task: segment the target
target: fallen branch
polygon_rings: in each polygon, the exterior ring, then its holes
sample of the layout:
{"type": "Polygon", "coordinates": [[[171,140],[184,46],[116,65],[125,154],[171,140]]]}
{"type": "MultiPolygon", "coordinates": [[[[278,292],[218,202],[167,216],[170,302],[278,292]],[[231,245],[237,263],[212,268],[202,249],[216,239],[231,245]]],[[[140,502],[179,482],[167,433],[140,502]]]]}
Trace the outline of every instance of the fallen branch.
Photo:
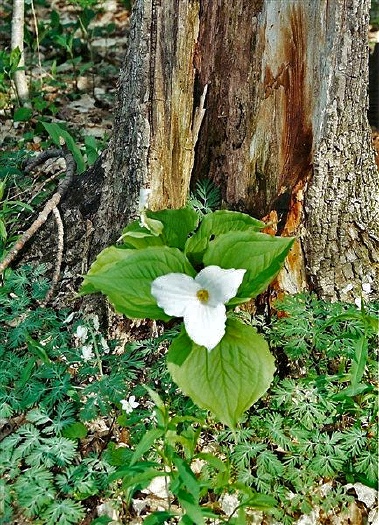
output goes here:
{"type": "MultiPolygon", "coordinates": [[[[28,160],[25,166],[25,171],[30,172],[37,166],[43,163],[50,158],[54,158],[63,157],[66,164],[66,175],[58,185],[57,190],[53,195],[46,203],[43,209],[33,223],[17,241],[0,264],[0,275],[8,267],[25,245],[46,221],[50,213],[56,208],[60,201],[67,191],[72,181],[76,165],[73,156],[66,150],[62,149],[46,150],[37,157],[28,160]]],[[[54,215],[57,219],[57,214],[54,215]]],[[[59,231],[59,222],[58,229],[59,231]]]]}
{"type": "Polygon", "coordinates": [[[58,207],[54,207],[52,210],[57,227],[58,239],[58,244],[55,264],[55,268],[50,287],[43,301],[39,302],[42,307],[49,302],[52,297],[55,287],[58,282],[60,274],[63,257],[64,245],[64,228],[63,223],[58,207]]]}

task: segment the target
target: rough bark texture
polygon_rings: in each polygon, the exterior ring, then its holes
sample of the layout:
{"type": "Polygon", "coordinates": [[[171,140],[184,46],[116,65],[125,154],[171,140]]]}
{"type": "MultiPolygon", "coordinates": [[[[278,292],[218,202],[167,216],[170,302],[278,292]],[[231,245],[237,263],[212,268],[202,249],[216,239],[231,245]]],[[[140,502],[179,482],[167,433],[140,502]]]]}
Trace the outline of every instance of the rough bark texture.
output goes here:
{"type": "Polygon", "coordinates": [[[346,4],[342,2],[328,2],[326,8],[327,24],[325,32],[325,44],[321,57],[323,74],[319,92],[317,112],[320,116],[316,130],[313,177],[306,194],[305,249],[309,274],[324,297],[344,299],[359,294],[359,283],[370,282],[378,293],[379,243],[379,195],[378,174],[370,146],[371,136],[366,117],[368,72],[367,28],[368,24],[368,2],[356,0],[346,4]]]}
{"type": "Polygon", "coordinates": [[[271,231],[285,235],[296,235],[298,239],[278,280],[277,287],[292,292],[310,288],[331,299],[351,299],[357,296],[362,282],[370,282],[375,289],[378,267],[378,174],[371,149],[370,130],[366,119],[368,58],[367,33],[369,0],[237,0],[233,3],[186,0],[136,0],[131,22],[128,51],[120,79],[113,137],[108,150],[96,167],[83,177],[64,204],[65,218],[68,233],[65,277],[83,273],[99,251],[117,239],[123,226],[136,215],[139,189],[144,186],[153,189],[149,205],[154,208],[184,206],[191,183],[202,177],[210,177],[220,185],[226,205],[271,221],[271,231]],[[204,95],[207,88],[206,113],[199,133],[204,95]],[[82,263],[73,264],[79,253],[82,263]]]}
{"type": "Polygon", "coordinates": [[[300,2],[288,0],[242,1],[234,2],[232,10],[226,3],[203,2],[202,8],[197,63],[199,89],[209,82],[207,109],[197,148],[194,177],[209,176],[222,186],[225,200],[232,208],[242,209],[260,218],[264,216],[273,221],[276,232],[286,235],[295,235],[299,238],[279,279],[279,287],[294,292],[311,285],[324,297],[346,299],[359,294],[361,281],[376,282],[378,247],[375,243],[378,221],[375,211],[375,193],[379,184],[370,144],[370,131],[366,120],[368,2],[355,1],[351,2],[318,0],[300,2]],[[307,204],[305,215],[304,198],[307,204]]]}

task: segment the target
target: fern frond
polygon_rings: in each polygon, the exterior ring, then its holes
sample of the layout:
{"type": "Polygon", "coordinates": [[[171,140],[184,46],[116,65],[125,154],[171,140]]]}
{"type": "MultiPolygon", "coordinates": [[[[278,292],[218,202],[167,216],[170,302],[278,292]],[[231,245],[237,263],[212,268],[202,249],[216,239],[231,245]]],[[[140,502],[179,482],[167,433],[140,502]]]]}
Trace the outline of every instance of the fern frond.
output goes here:
{"type": "Polygon", "coordinates": [[[201,179],[196,184],[195,191],[191,193],[189,201],[190,205],[194,208],[197,213],[202,216],[215,210],[220,207],[221,203],[221,192],[219,187],[217,187],[213,181],[209,179],[201,179]]]}
{"type": "Polygon", "coordinates": [[[54,501],[51,505],[49,505],[46,509],[41,515],[41,517],[44,521],[45,525],[75,525],[81,521],[84,517],[85,513],[83,508],[81,504],[70,499],[65,499],[63,500],[54,501]]]}

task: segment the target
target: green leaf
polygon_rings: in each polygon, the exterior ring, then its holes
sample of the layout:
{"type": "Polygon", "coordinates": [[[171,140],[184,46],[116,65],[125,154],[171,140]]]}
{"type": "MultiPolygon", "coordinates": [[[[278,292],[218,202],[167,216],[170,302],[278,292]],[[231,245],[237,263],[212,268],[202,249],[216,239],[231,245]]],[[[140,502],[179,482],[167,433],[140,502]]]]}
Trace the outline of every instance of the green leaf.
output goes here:
{"type": "Polygon", "coordinates": [[[170,518],[176,517],[174,516],[176,515],[172,512],[166,511],[155,511],[150,514],[144,519],[143,524],[146,525],[161,525],[167,523],[165,522],[169,522],[170,518]]]}
{"type": "Polygon", "coordinates": [[[263,292],[275,277],[281,268],[287,255],[293,244],[295,238],[276,237],[257,232],[244,231],[227,233],[210,242],[203,259],[205,265],[217,265],[223,268],[245,268],[247,271],[238,292],[237,296],[227,304],[234,305],[247,301],[263,292]]]}
{"type": "MultiPolygon", "coordinates": [[[[155,462],[149,461],[141,461],[132,465],[122,466],[108,476],[108,481],[112,482],[117,479],[129,478],[134,475],[140,473],[144,472],[150,469],[157,469],[161,468],[161,465],[155,462]]],[[[156,476],[163,475],[162,470],[154,470],[157,472],[156,476]]]]}
{"type": "Polygon", "coordinates": [[[272,381],[275,368],[273,356],[269,352],[267,343],[252,327],[245,325],[234,319],[227,319],[226,332],[220,343],[210,352],[194,343],[183,330],[170,346],[167,358],[168,368],[175,382],[199,407],[210,410],[220,421],[234,429],[242,413],[246,410],[264,394],[272,381]]]}
{"type": "Polygon", "coordinates": [[[53,141],[57,146],[62,147],[61,140],[62,138],[68,149],[72,154],[76,163],[78,173],[82,173],[85,169],[85,163],[82,155],[79,148],[76,144],[74,139],[69,132],[62,128],[59,124],[55,123],[50,123],[42,122],[42,124],[53,141]]]}
{"type": "Polygon", "coordinates": [[[88,165],[92,165],[97,159],[99,155],[99,144],[95,137],[91,135],[88,135],[84,137],[85,147],[85,153],[86,151],[88,165]]]}
{"type": "Polygon", "coordinates": [[[166,410],[165,409],[165,406],[163,401],[159,394],[150,388],[146,385],[144,385],[144,387],[148,393],[150,397],[156,406],[158,408],[162,411],[166,410]]]}
{"type": "Polygon", "coordinates": [[[198,221],[198,216],[192,208],[183,208],[179,209],[168,209],[159,211],[143,210],[144,217],[143,220],[146,227],[142,226],[139,221],[134,221],[123,230],[122,238],[126,246],[132,248],[142,249],[150,246],[165,245],[183,250],[189,234],[197,227],[198,221]]]}
{"type": "Polygon", "coordinates": [[[136,220],[130,224],[123,230],[122,237],[125,247],[129,248],[142,249],[152,246],[163,246],[164,244],[162,237],[155,235],[150,231],[146,228],[140,225],[140,221],[136,220]]]}
{"type": "Polygon", "coordinates": [[[7,239],[7,232],[6,227],[4,222],[0,217],[0,238],[3,242],[4,241],[7,239]]]}
{"type": "Polygon", "coordinates": [[[195,500],[198,500],[200,493],[200,486],[198,481],[195,475],[189,466],[188,463],[178,456],[174,455],[173,462],[177,469],[180,477],[180,485],[181,487],[185,486],[189,493],[193,496],[195,500]]]}
{"type": "Polygon", "coordinates": [[[11,73],[13,74],[16,70],[22,69],[18,67],[21,58],[21,54],[22,54],[20,49],[18,46],[12,50],[9,56],[10,62],[11,73]]]}
{"type": "Polygon", "coordinates": [[[151,294],[151,282],[159,276],[172,272],[184,273],[194,277],[195,271],[182,252],[175,248],[163,247],[150,247],[143,250],[139,250],[110,247],[101,252],[85,277],[80,292],[84,294],[98,292],[105,294],[118,312],[123,314],[130,318],[146,318],[166,320],[170,319],[157,304],[155,299],[151,294]]]}
{"type": "Polygon", "coordinates": [[[357,384],[353,386],[351,384],[350,386],[333,395],[331,398],[334,401],[339,401],[346,400],[352,397],[354,397],[370,390],[371,389],[370,385],[366,384],[357,384]]]}
{"type": "Polygon", "coordinates": [[[250,507],[259,510],[266,510],[277,506],[277,501],[273,497],[263,494],[257,493],[248,499],[243,501],[243,507],[250,507]]]}
{"type": "Polygon", "coordinates": [[[5,178],[1,181],[0,182],[0,202],[3,198],[4,194],[6,188],[7,182],[6,178],[5,178]]]}
{"type": "Polygon", "coordinates": [[[145,470],[137,473],[133,475],[129,476],[123,478],[122,486],[125,491],[128,488],[133,487],[134,489],[147,487],[152,480],[158,477],[167,476],[167,473],[160,471],[162,470],[150,469],[145,470]]]}
{"type": "Polygon", "coordinates": [[[30,336],[28,335],[27,334],[26,338],[28,346],[28,349],[39,359],[45,364],[49,364],[51,361],[46,351],[46,348],[39,343],[30,336]]]}
{"type": "Polygon", "coordinates": [[[220,471],[221,472],[225,472],[228,470],[228,466],[225,462],[225,460],[223,460],[213,454],[206,452],[201,452],[195,455],[195,457],[205,461],[211,466],[215,469],[220,471]]]}
{"type": "Polygon", "coordinates": [[[368,346],[366,337],[361,336],[358,340],[354,341],[355,350],[355,354],[353,359],[349,373],[350,373],[350,377],[351,387],[353,390],[360,386],[360,382],[363,376],[365,369],[367,361],[368,355],[368,346]]]}
{"type": "Polygon", "coordinates": [[[266,226],[263,222],[253,218],[248,215],[243,213],[225,210],[219,210],[205,216],[202,221],[199,228],[195,234],[187,240],[185,247],[185,252],[191,262],[197,264],[201,263],[204,254],[211,239],[222,234],[234,231],[240,231],[251,230],[255,231],[260,230],[266,226]]]}
{"type": "Polygon", "coordinates": [[[108,516],[104,515],[100,517],[99,517],[92,521],[90,525],[106,525],[110,524],[113,520],[114,519],[108,516]]]}
{"type": "Polygon", "coordinates": [[[156,236],[160,236],[162,234],[164,227],[162,222],[148,217],[145,210],[141,212],[141,218],[143,218],[143,221],[147,228],[149,232],[150,231],[152,235],[156,236]]]}
{"type": "Polygon", "coordinates": [[[157,220],[163,224],[163,228],[162,237],[164,244],[174,248],[184,249],[185,244],[190,233],[196,229],[199,218],[197,213],[191,208],[172,209],[168,209],[157,211],[146,210],[146,216],[150,219],[157,220]]]}
{"type": "Polygon", "coordinates": [[[83,294],[95,293],[101,290],[97,287],[92,285],[89,278],[94,275],[105,273],[108,266],[111,266],[119,262],[122,262],[127,254],[127,250],[113,246],[109,246],[111,247],[106,248],[98,255],[96,259],[92,264],[90,269],[88,273],[84,278],[83,284],[80,289],[80,293],[83,294]]]}
{"type": "Polygon", "coordinates": [[[164,433],[164,429],[156,428],[152,428],[146,432],[142,438],[139,442],[132,456],[130,464],[132,465],[144,455],[152,446],[155,441],[161,437],[164,433]]]}
{"type": "Polygon", "coordinates": [[[14,122],[24,122],[29,121],[33,114],[33,110],[31,108],[25,107],[19,107],[21,108],[17,108],[14,112],[13,119],[14,122]]]}
{"type": "Polygon", "coordinates": [[[205,523],[201,507],[200,506],[195,499],[191,494],[183,490],[177,490],[176,495],[180,504],[186,512],[189,518],[197,525],[205,525],[205,523]]]}
{"type": "Polygon", "coordinates": [[[73,423],[62,430],[62,436],[71,439],[80,439],[85,438],[88,432],[87,427],[81,422],[75,422],[73,423]]]}

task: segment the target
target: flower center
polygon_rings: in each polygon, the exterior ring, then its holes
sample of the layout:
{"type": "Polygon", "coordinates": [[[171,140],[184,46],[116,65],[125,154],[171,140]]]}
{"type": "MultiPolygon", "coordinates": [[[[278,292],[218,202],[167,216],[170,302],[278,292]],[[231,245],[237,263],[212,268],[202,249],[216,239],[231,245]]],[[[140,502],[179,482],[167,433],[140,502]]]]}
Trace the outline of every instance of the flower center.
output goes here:
{"type": "Polygon", "coordinates": [[[196,295],[200,302],[205,303],[207,303],[209,299],[209,292],[205,289],[201,289],[197,291],[196,295]]]}

